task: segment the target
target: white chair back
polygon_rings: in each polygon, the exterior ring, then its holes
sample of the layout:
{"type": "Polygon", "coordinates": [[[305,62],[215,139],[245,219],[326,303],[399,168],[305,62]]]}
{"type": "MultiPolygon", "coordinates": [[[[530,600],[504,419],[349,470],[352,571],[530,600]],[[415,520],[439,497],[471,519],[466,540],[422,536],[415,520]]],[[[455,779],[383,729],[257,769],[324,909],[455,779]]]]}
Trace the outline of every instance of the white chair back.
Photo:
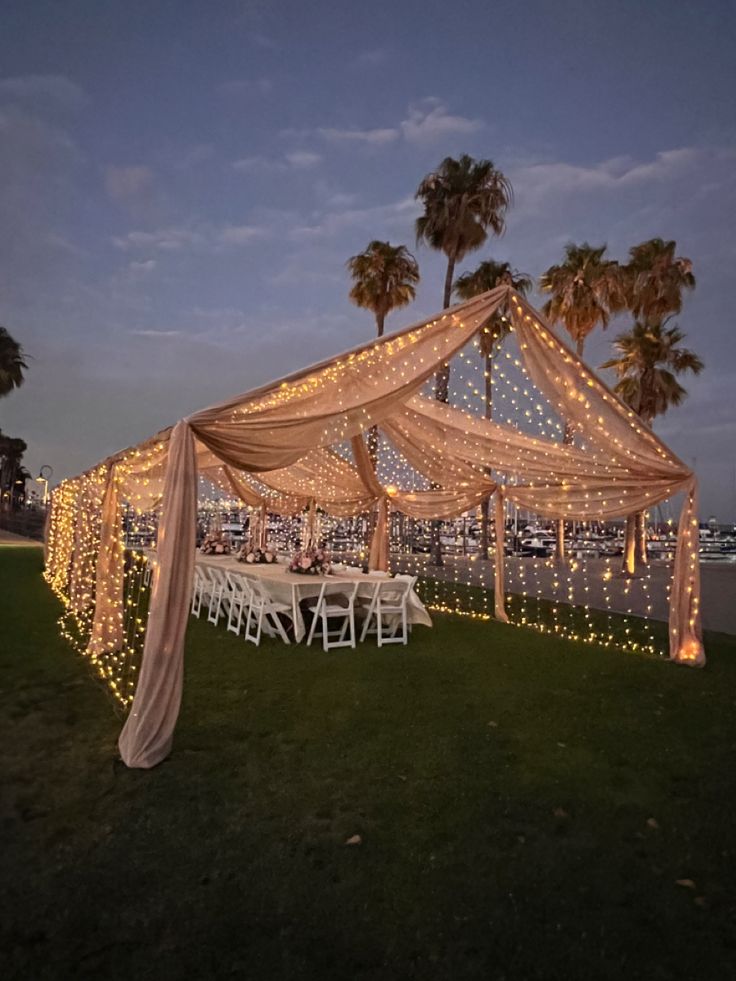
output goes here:
{"type": "Polygon", "coordinates": [[[321,629],[324,650],[348,646],[354,648],[356,644],[355,617],[355,601],[360,582],[354,579],[323,583],[317,598],[309,603],[313,618],[306,644],[311,645],[318,625],[321,629]],[[347,604],[330,602],[330,598],[339,596],[343,599],[347,599],[347,604]],[[338,621],[338,627],[330,627],[329,621],[338,621]]]}

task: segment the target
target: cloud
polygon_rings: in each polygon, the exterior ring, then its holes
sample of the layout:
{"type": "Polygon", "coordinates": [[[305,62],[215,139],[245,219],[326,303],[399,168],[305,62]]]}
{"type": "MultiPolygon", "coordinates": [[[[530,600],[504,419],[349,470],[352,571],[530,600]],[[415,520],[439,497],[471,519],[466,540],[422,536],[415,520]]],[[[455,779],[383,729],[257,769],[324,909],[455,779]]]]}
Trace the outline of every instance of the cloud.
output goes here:
{"type": "Polygon", "coordinates": [[[242,245],[247,244],[258,238],[262,238],[265,230],[257,226],[245,225],[228,225],[218,230],[215,237],[217,241],[225,245],[242,245]]]}
{"type": "Polygon", "coordinates": [[[246,173],[261,170],[268,169],[270,165],[269,158],[260,155],[256,155],[238,159],[231,164],[233,170],[246,173]]]}
{"type": "Polygon", "coordinates": [[[0,267],[2,271],[2,299],[5,309],[17,303],[26,311],[40,300],[39,281],[44,281],[46,291],[63,290],[62,282],[68,278],[70,266],[81,254],[65,246],[76,236],[68,230],[69,215],[80,202],[75,181],[83,158],[74,141],[65,129],[17,105],[8,105],[0,109],[0,227],[4,230],[0,242],[0,267]]]}
{"type": "Polygon", "coordinates": [[[183,331],[179,330],[168,330],[146,329],[136,329],[129,332],[133,335],[146,338],[163,339],[168,339],[179,338],[185,336],[183,331]]]}
{"type": "Polygon", "coordinates": [[[324,138],[332,142],[353,143],[374,146],[382,146],[395,141],[400,137],[400,131],[396,128],[381,128],[365,129],[349,128],[345,129],[329,127],[321,127],[316,131],[324,138]]]}
{"type": "Polygon", "coordinates": [[[304,150],[296,150],[285,155],[287,163],[296,169],[309,168],[315,166],[323,160],[322,156],[317,153],[304,150]]]}
{"type": "Polygon", "coordinates": [[[52,230],[44,234],[43,240],[50,248],[78,257],[85,256],[89,253],[62,235],[52,230]]]}
{"type": "Polygon", "coordinates": [[[407,117],[394,126],[362,129],[355,127],[338,128],[334,127],[319,127],[316,133],[332,143],[355,144],[377,147],[384,146],[402,140],[410,144],[427,144],[441,140],[450,135],[469,135],[477,132],[484,128],[485,124],[482,120],[451,114],[446,106],[441,100],[431,97],[409,106],[407,113],[407,117]]]}
{"type": "Polygon", "coordinates": [[[262,155],[254,155],[236,160],[231,165],[234,170],[244,173],[267,172],[285,172],[291,170],[302,170],[314,167],[323,160],[322,155],[313,151],[303,150],[294,150],[277,159],[262,155]]]}
{"type": "Polygon", "coordinates": [[[261,226],[244,224],[240,225],[229,224],[222,226],[201,225],[195,228],[187,226],[170,226],[153,231],[137,230],[132,231],[123,236],[114,237],[112,241],[115,246],[123,251],[132,252],[136,251],[170,253],[179,253],[185,251],[199,251],[211,252],[226,248],[247,245],[254,241],[267,235],[269,231],[261,226]]]}
{"type": "Polygon", "coordinates": [[[233,80],[220,84],[217,89],[218,93],[225,98],[237,98],[250,97],[254,95],[264,96],[271,92],[273,85],[272,81],[265,77],[260,77],[253,79],[241,79],[233,80]]]}
{"type": "Polygon", "coordinates": [[[0,79],[0,98],[38,106],[39,103],[50,105],[58,109],[75,110],[81,107],[87,99],[81,87],[63,75],[28,74],[0,79]]]}
{"type": "Polygon", "coordinates": [[[166,252],[177,251],[203,244],[204,239],[201,233],[185,227],[178,227],[174,226],[151,232],[138,230],[129,232],[125,236],[113,238],[113,244],[124,251],[142,249],[149,249],[166,252]]]}
{"type": "Polygon", "coordinates": [[[424,143],[433,142],[449,135],[467,135],[475,133],[484,128],[483,121],[449,113],[446,106],[439,100],[430,98],[417,105],[410,107],[408,117],[399,124],[405,140],[410,143],[424,143]]]}
{"type": "Polygon", "coordinates": [[[154,185],[154,175],[152,169],[144,165],[126,166],[118,166],[110,165],[105,169],[104,180],[105,188],[111,199],[120,202],[130,201],[148,195],[154,185]]]}
{"type": "Polygon", "coordinates": [[[304,242],[333,237],[345,231],[356,227],[363,228],[383,229],[382,234],[387,234],[392,228],[408,226],[419,211],[419,206],[413,197],[405,197],[392,203],[359,209],[332,210],[323,215],[320,220],[310,225],[299,225],[288,231],[288,238],[294,242],[304,242]]]}
{"type": "MultiPolygon", "coordinates": [[[[689,183],[688,199],[708,190],[702,183],[702,179],[693,181],[694,176],[717,173],[736,164],[736,149],[697,147],[682,147],[660,151],[652,160],[638,161],[628,157],[611,158],[589,165],[572,164],[562,161],[532,163],[508,170],[514,186],[517,205],[512,214],[516,220],[542,212],[547,213],[567,197],[578,199],[583,195],[616,195],[619,202],[634,197],[644,189],[671,187],[681,181],[689,183]]],[[[651,198],[646,205],[651,208],[654,202],[651,198]]]]}
{"type": "Polygon", "coordinates": [[[140,261],[133,260],[129,264],[129,270],[134,275],[146,275],[151,272],[156,268],[157,264],[156,260],[152,259],[140,261]]]}

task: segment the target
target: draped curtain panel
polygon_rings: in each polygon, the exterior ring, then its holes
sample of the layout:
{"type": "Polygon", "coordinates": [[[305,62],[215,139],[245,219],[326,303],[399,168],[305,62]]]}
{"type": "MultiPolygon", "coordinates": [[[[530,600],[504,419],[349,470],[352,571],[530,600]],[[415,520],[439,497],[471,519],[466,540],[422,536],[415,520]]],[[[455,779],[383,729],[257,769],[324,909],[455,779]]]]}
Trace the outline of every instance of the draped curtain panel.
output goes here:
{"type": "Polygon", "coordinates": [[[73,608],[92,601],[81,590],[97,562],[92,651],[116,645],[116,614],[123,607],[118,578],[122,558],[116,550],[120,504],[160,509],[158,559],[140,676],[132,709],[120,739],[121,754],[129,766],[152,767],[169,753],[181,692],[183,646],[193,572],[198,474],[261,511],[295,516],[311,505],[338,516],[375,512],[369,564],[375,568],[388,568],[388,523],[391,509],[424,520],[460,516],[496,492],[495,613],[504,621],[504,500],[551,518],[586,520],[623,518],[685,490],[670,603],[670,657],[679,663],[704,665],[700,615],[696,482],[694,474],[573,354],[531,306],[505,285],[428,320],[200,412],[105,462],[107,478],[102,494],[99,469],[64,483],[53,493],[47,542],[47,577],[63,584],[73,608]],[[421,396],[421,387],[500,312],[509,317],[528,377],[575,434],[572,445],[532,435],[421,396]],[[421,490],[381,485],[362,437],[372,425],[431,489],[421,490]],[[87,555],[83,546],[93,522],[99,522],[99,555],[87,555]],[[73,514],[73,535],[61,532],[73,514]]]}

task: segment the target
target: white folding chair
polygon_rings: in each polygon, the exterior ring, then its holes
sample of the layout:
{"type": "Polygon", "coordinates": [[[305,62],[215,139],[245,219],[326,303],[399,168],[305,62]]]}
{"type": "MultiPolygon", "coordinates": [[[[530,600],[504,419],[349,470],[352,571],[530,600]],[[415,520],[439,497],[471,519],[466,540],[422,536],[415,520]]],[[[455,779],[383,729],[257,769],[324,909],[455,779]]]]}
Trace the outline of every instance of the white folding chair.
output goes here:
{"type": "MultiPolygon", "coordinates": [[[[419,576],[407,574],[397,574],[393,577],[395,581],[405,581],[409,582],[409,587],[407,593],[407,610],[410,596],[415,587],[419,576]]],[[[408,625],[408,630],[411,634],[414,625],[409,620],[408,625]]]]}
{"type": "Polygon", "coordinates": [[[323,583],[318,597],[308,600],[306,604],[313,617],[307,642],[310,646],[315,635],[317,624],[320,623],[324,650],[342,647],[356,647],[355,615],[355,599],[360,583],[354,582],[323,583]],[[340,626],[330,629],[329,620],[341,621],[340,626]],[[336,602],[338,595],[343,602],[336,602]],[[343,604],[347,599],[347,605],[343,604]]]}
{"type": "Polygon", "coordinates": [[[250,582],[246,576],[229,572],[228,577],[230,585],[230,602],[227,626],[227,630],[239,635],[244,619],[249,617],[253,594],[250,582]]]}
{"type": "Polygon", "coordinates": [[[192,596],[191,613],[198,618],[200,617],[202,603],[205,602],[209,605],[212,588],[212,583],[206,570],[207,569],[195,564],[193,589],[192,596]]]}
{"type": "Polygon", "coordinates": [[[248,578],[248,582],[251,592],[251,601],[245,621],[245,639],[259,646],[262,632],[270,636],[279,636],[286,644],[290,643],[288,635],[278,614],[287,614],[290,619],[293,615],[293,610],[290,605],[272,600],[261,581],[256,578],[248,578]]]}
{"type": "Polygon", "coordinates": [[[208,621],[217,625],[224,605],[226,610],[229,610],[230,597],[230,588],[228,579],[224,570],[210,565],[209,570],[210,577],[212,581],[212,590],[209,604],[208,621]]]}
{"type": "Polygon", "coordinates": [[[364,624],[360,640],[364,641],[368,633],[375,633],[379,647],[389,643],[401,643],[405,645],[408,641],[408,626],[407,605],[411,584],[411,576],[378,581],[364,624]]]}

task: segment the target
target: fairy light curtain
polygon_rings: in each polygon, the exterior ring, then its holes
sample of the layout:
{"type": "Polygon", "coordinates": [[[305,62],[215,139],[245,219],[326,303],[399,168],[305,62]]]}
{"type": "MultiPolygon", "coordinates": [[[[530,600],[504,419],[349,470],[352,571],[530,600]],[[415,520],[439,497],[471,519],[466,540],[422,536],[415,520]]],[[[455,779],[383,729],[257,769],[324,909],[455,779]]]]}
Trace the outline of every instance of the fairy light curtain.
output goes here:
{"type": "Polygon", "coordinates": [[[137,448],[125,451],[55,492],[49,529],[47,576],[81,608],[94,607],[90,648],[95,655],[118,643],[120,611],[120,502],[160,507],[158,571],[154,579],[142,667],[131,711],[119,741],[127,766],[152,767],[169,753],[181,694],[182,656],[193,570],[198,475],[230,488],[247,505],[280,514],[297,514],[311,504],[336,515],[353,515],[374,507],[377,513],[369,563],[376,568],[388,567],[388,516],[391,509],[422,519],[458,516],[496,492],[496,617],[504,619],[503,497],[550,517],[585,520],[626,515],[686,490],[671,597],[670,656],[680,663],[704,664],[700,627],[696,485],[693,473],[563,344],[533,309],[505,285],[424,322],[194,415],[137,448]],[[463,349],[502,308],[510,317],[528,376],[577,435],[572,446],[531,435],[420,396],[420,389],[439,367],[463,349]],[[406,489],[380,484],[361,435],[373,425],[434,489],[406,489]],[[352,449],[352,460],[335,449],[346,445],[352,449]],[[490,473],[514,480],[499,485],[490,473]],[[78,584],[93,582],[93,597],[78,584]]]}

